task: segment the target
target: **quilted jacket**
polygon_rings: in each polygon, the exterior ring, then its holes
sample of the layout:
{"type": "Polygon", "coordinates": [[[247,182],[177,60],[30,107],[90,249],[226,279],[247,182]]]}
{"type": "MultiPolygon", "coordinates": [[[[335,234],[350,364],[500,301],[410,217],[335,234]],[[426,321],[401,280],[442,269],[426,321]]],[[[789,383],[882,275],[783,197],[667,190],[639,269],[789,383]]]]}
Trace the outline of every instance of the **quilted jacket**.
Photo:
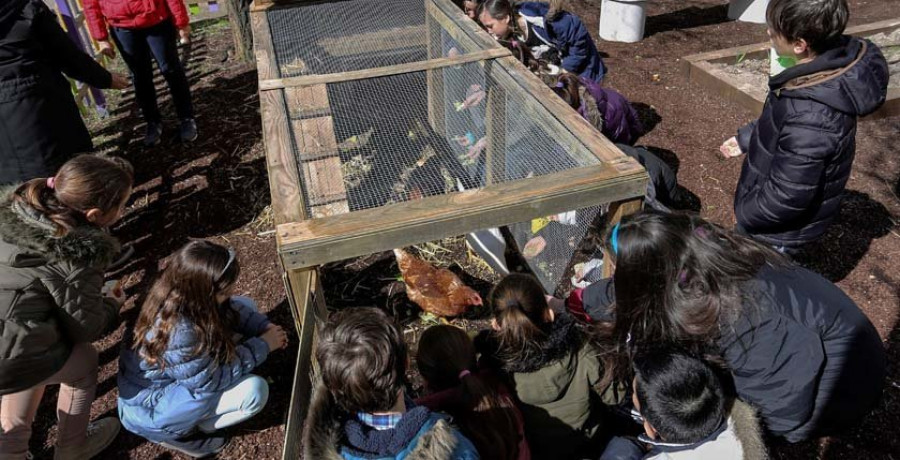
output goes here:
{"type": "Polygon", "coordinates": [[[0,188],[0,395],[18,392],[40,383],[60,370],[68,358],[75,343],[95,341],[111,328],[118,325],[119,303],[100,294],[104,281],[103,272],[119,250],[118,242],[103,230],[95,227],[79,227],[62,237],[55,237],[56,224],[30,206],[12,203],[11,196],[15,187],[0,188]]]}
{"type": "Polygon", "coordinates": [[[180,29],[189,25],[189,16],[183,0],[83,0],[85,16],[91,36],[98,41],[109,40],[108,26],[130,29],[140,29],[154,26],[168,19],[173,18],[176,28],[180,29]]]}

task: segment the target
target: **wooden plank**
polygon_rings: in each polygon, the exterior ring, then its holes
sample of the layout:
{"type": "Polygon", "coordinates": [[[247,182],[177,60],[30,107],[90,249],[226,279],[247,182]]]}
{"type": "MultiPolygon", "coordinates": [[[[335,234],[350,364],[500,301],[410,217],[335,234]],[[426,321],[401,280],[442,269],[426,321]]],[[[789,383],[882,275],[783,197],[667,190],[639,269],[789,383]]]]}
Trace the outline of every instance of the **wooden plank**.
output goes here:
{"type": "Polygon", "coordinates": [[[313,342],[316,325],[313,285],[317,282],[316,270],[311,270],[294,270],[284,273],[285,285],[299,340],[292,390],[286,425],[284,446],[282,458],[286,460],[292,460],[300,458],[301,434],[300,428],[308,410],[312,386],[310,375],[311,364],[313,353],[313,342]]]}
{"type": "Polygon", "coordinates": [[[327,85],[322,84],[304,87],[295,87],[285,88],[285,95],[288,106],[288,110],[291,118],[313,118],[331,115],[331,111],[327,91],[327,85]]]}
{"type": "Polygon", "coordinates": [[[338,201],[342,201],[346,202],[347,196],[341,171],[341,162],[339,157],[332,157],[314,161],[304,162],[301,167],[304,174],[304,182],[307,191],[309,206],[323,205],[338,201]]]}
{"type": "MultiPolygon", "coordinates": [[[[427,101],[428,119],[429,123],[434,131],[441,135],[446,135],[445,116],[445,107],[443,69],[431,69],[426,72],[427,101]]],[[[441,29],[434,27],[434,18],[430,15],[426,13],[425,22],[425,30],[427,33],[427,58],[431,60],[443,57],[443,43],[441,29]]]]}
{"type": "Polygon", "coordinates": [[[512,93],[525,92],[524,102],[532,106],[527,115],[539,119],[543,128],[548,130],[554,139],[564,145],[570,145],[569,152],[573,156],[579,153],[581,149],[575,148],[574,144],[580,145],[600,161],[614,163],[626,156],[585,119],[567,104],[546,85],[512,56],[495,60],[498,65],[492,66],[490,76],[512,93]]]}
{"type": "Polygon", "coordinates": [[[299,180],[299,172],[291,143],[291,134],[286,113],[283,93],[279,90],[260,93],[260,98],[264,145],[266,149],[266,158],[274,218],[276,223],[283,223],[297,221],[305,218],[303,200],[299,180]]]}
{"type": "MultiPolygon", "coordinates": [[[[621,221],[623,217],[639,212],[641,210],[643,201],[641,197],[637,199],[621,201],[611,203],[607,216],[607,228],[610,229],[621,221]]],[[[602,269],[602,278],[610,278],[613,274],[615,265],[614,258],[609,255],[604,247],[604,263],[602,269]]]]}
{"type": "MultiPolygon", "coordinates": [[[[487,90],[485,119],[487,144],[485,154],[486,170],[486,184],[490,185],[496,182],[502,182],[505,178],[506,154],[506,135],[507,125],[506,92],[502,86],[492,84],[487,90]]],[[[493,64],[488,61],[486,70],[489,75],[493,64]]]]}
{"type": "Polygon", "coordinates": [[[453,57],[447,57],[361,70],[325,74],[263,80],[259,82],[260,90],[269,90],[300,86],[314,85],[380,77],[399,74],[436,69],[505,56],[510,56],[510,52],[504,48],[478,51],[453,57]]]}
{"type": "Polygon", "coordinates": [[[359,211],[348,214],[279,225],[276,232],[278,245],[285,267],[291,269],[302,268],[461,234],[477,229],[504,225],[579,208],[643,196],[646,190],[647,176],[643,168],[634,161],[626,171],[607,164],[578,168],[558,173],[498,184],[485,188],[436,196],[359,211]]]}
{"type": "Polygon", "coordinates": [[[302,119],[292,119],[291,123],[295,137],[297,149],[303,161],[307,155],[323,152],[332,152],[337,150],[337,142],[335,138],[334,126],[332,116],[302,119]]]}
{"type": "Polygon", "coordinates": [[[422,25],[415,25],[379,30],[380,31],[348,35],[343,35],[338,38],[322,38],[315,44],[331,57],[351,56],[375,53],[399,49],[425,46],[426,30],[422,25]]]}
{"type": "Polygon", "coordinates": [[[690,76],[691,80],[709,89],[725,98],[736,102],[754,113],[761,113],[768,93],[755,91],[751,93],[749,88],[743,89],[738,87],[733,80],[724,75],[718,73],[714,71],[713,64],[705,61],[699,61],[691,64],[690,76]]]}
{"type": "Polygon", "coordinates": [[[257,61],[258,79],[261,81],[280,77],[280,73],[277,67],[277,62],[272,41],[271,33],[267,17],[263,11],[256,13],[250,13],[250,17],[251,29],[253,33],[254,53],[257,61]]]}

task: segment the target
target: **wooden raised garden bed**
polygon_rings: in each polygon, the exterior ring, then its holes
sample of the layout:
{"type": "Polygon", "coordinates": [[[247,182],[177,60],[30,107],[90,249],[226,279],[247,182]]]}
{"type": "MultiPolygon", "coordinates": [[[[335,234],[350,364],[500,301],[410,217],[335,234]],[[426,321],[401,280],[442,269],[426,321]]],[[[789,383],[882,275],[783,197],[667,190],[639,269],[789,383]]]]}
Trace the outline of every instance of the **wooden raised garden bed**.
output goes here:
{"type": "Polygon", "coordinates": [[[317,325],[327,314],[318,265],[459,235],[483,229],[529,221],[571,210],[608,207],[606,214],[595,211],[595,219],[606,219],[604,225],[640,208],[648,177],[642,167],[615,147],[448,0],[359,0],[263,3],[259,0],[250,8],[259,76],[261,114],[273,209],[277,225],[277,247],[284,271],[284,281],[300,340],[292,401],[288,416],[284,458],[299,458],[299,433],[317,371],[313,356],[317,325]]]}
{"type": "MultiPolygon", "coordinates": [[[[766,42],[688,56],[682,59],[682,72],[688,79],[708,88],[756,113],[761,112],[768,92],[769,54],[770,44],[766,42]]],[[[900,114],[900,19],[890,19],[883,21],[847,28],[847,34],[868,38],[880,45],[889,62],[891,76],[886,103],[876,112],[866,118],[881,118],[900,114]]]]}

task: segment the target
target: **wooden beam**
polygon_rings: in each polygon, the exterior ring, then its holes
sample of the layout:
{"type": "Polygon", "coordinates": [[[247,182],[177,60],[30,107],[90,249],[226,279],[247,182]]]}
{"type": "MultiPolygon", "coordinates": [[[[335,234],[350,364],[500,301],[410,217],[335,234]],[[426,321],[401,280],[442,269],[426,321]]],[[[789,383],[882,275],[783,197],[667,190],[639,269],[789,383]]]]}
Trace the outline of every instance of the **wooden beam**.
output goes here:
{"type": "MultiPolygon", "coordinates": [[[[434,131],[443,136],[446,134],[445,118],[445,107],[444,86],[443,69],[428,69],[426,73],[427,107],[428,113],[428,121],[434,131]]],[[[443,38],[441,32],[441,28],[434,27],[435,22],[433,16],[426,13],[425,20],[425,29],[427,37],[427,58],[431,60],[445,57],[443,56],[443,38]]]]}
{"type": "Polygon", "coordinates": [[[291,144],[291,135],[282,91],[261,92],[260,97],[264,144],[266,151],[266,158],[274,218],[277,224],[296,221],[306,218],[296,159],[291,144]]]}
{"type": "Polygon", "coordinates": [[[361,70],[326,74],[262,80],[258,83],[261,91],[322,84],[329,84],[347,81],[380,77],[413,72],[437,69],[506,56],[511,56],[509,50],[503,48],[478,51],[453,57],[448,57],[361,70]]]}
{"type": "MultiPolygon", "coordinates": [[[[628,200],[611,203],[607,216],[607,228],[610,229],[621,221],[623,217],[639,212],[641,210],[643,202],[641,197],[636,199],[628,200]]],[[[615,268],[614,258],[603,249],[604,255],[604,263],[602,269],[602,278],[608,278],[612,276],[615,268]]]]}
{"type": "Polygon", "coordinates": [[[261,81],[280,77],[280,72],[277,67],[277,60],[274,51],[270,29],[267,17],[265,13],[250,13],[250,20],[253,37],[254,47],[254,54],[257,61],[258,79],[261,81]]]}
{"type": "MultiPolygon", "coordinates": [[[[506,138],[507,123],[506,92],[501,85],[490,85],[487,89],[485,119],[485,127],[487,143],[485,154],[486,172],[485,183],[489,185],[498,182],[504,181],[506,176],[506,151],[507,147],[506,138]]],[[[485,69],[489,75],[492,66],[492,62],[488,62],[485,69]]]]}
{"type": "Polygon", "coordinates": [[[336,38],[322,38],[315,44],[330,57],[354,56],[406,48],[413,48],[425,46],[425,30],[422,25],[409,26],[378,30],[379,31],[349,35],[342,35],[336,38]]]}
{"type": "Polygon", "coordinates": [[[579,208],[643,196],[646,190],[647,174],[639,164],[632,162],[627,170],[620,170],[608,164],[572,169],[567,171],[498,184],[480,189],[458,192],[364,210],[342,215],[279,225],[276,232],[278,245],[285,267],[289,269],[302,268],[466,233],[474,229],[504,225],[579,208]]]}

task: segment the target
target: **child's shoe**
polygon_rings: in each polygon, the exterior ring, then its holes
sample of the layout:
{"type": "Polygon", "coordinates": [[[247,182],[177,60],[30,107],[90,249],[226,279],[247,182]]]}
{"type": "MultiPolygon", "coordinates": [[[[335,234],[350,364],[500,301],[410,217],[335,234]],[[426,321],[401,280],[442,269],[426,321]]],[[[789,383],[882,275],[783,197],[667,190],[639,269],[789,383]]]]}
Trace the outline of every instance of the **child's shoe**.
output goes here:
{"type": "Polygon", "coordinates": [[[189,437],[158,443],[164,447],[182,453],[193,458],[203,458],[215,455],[222,451],[228,445],[228,440],[222,436],[206,434],[197,434],[189,437]]]}
{"type": "Polygon", "coordinates": [[[191,118],[181,120],[180,129],[180,138],[182,142],[192,142],[198,138],[198,132],[195,120],[191,118]]]}
{"type": "Polygon", "coordinates": [[[160,123],[154,122],[148,122],[146,126],[146,132],[145,137],[143,142],[146,147],[151,147],[159,144],[161,140],[162,131],[162,127],[160,123]]]}
{"type": "Polygon", "coordinates": [[[87,460],[97,455],[109,446],[114,440],[120,431],[121,425],[118,419],[114,417],[108,417],[89,423],[87,431],[87,435],[85,441],[80,445],[61,448],[57,447],[54,454],[54,460],[87,460]]]}

